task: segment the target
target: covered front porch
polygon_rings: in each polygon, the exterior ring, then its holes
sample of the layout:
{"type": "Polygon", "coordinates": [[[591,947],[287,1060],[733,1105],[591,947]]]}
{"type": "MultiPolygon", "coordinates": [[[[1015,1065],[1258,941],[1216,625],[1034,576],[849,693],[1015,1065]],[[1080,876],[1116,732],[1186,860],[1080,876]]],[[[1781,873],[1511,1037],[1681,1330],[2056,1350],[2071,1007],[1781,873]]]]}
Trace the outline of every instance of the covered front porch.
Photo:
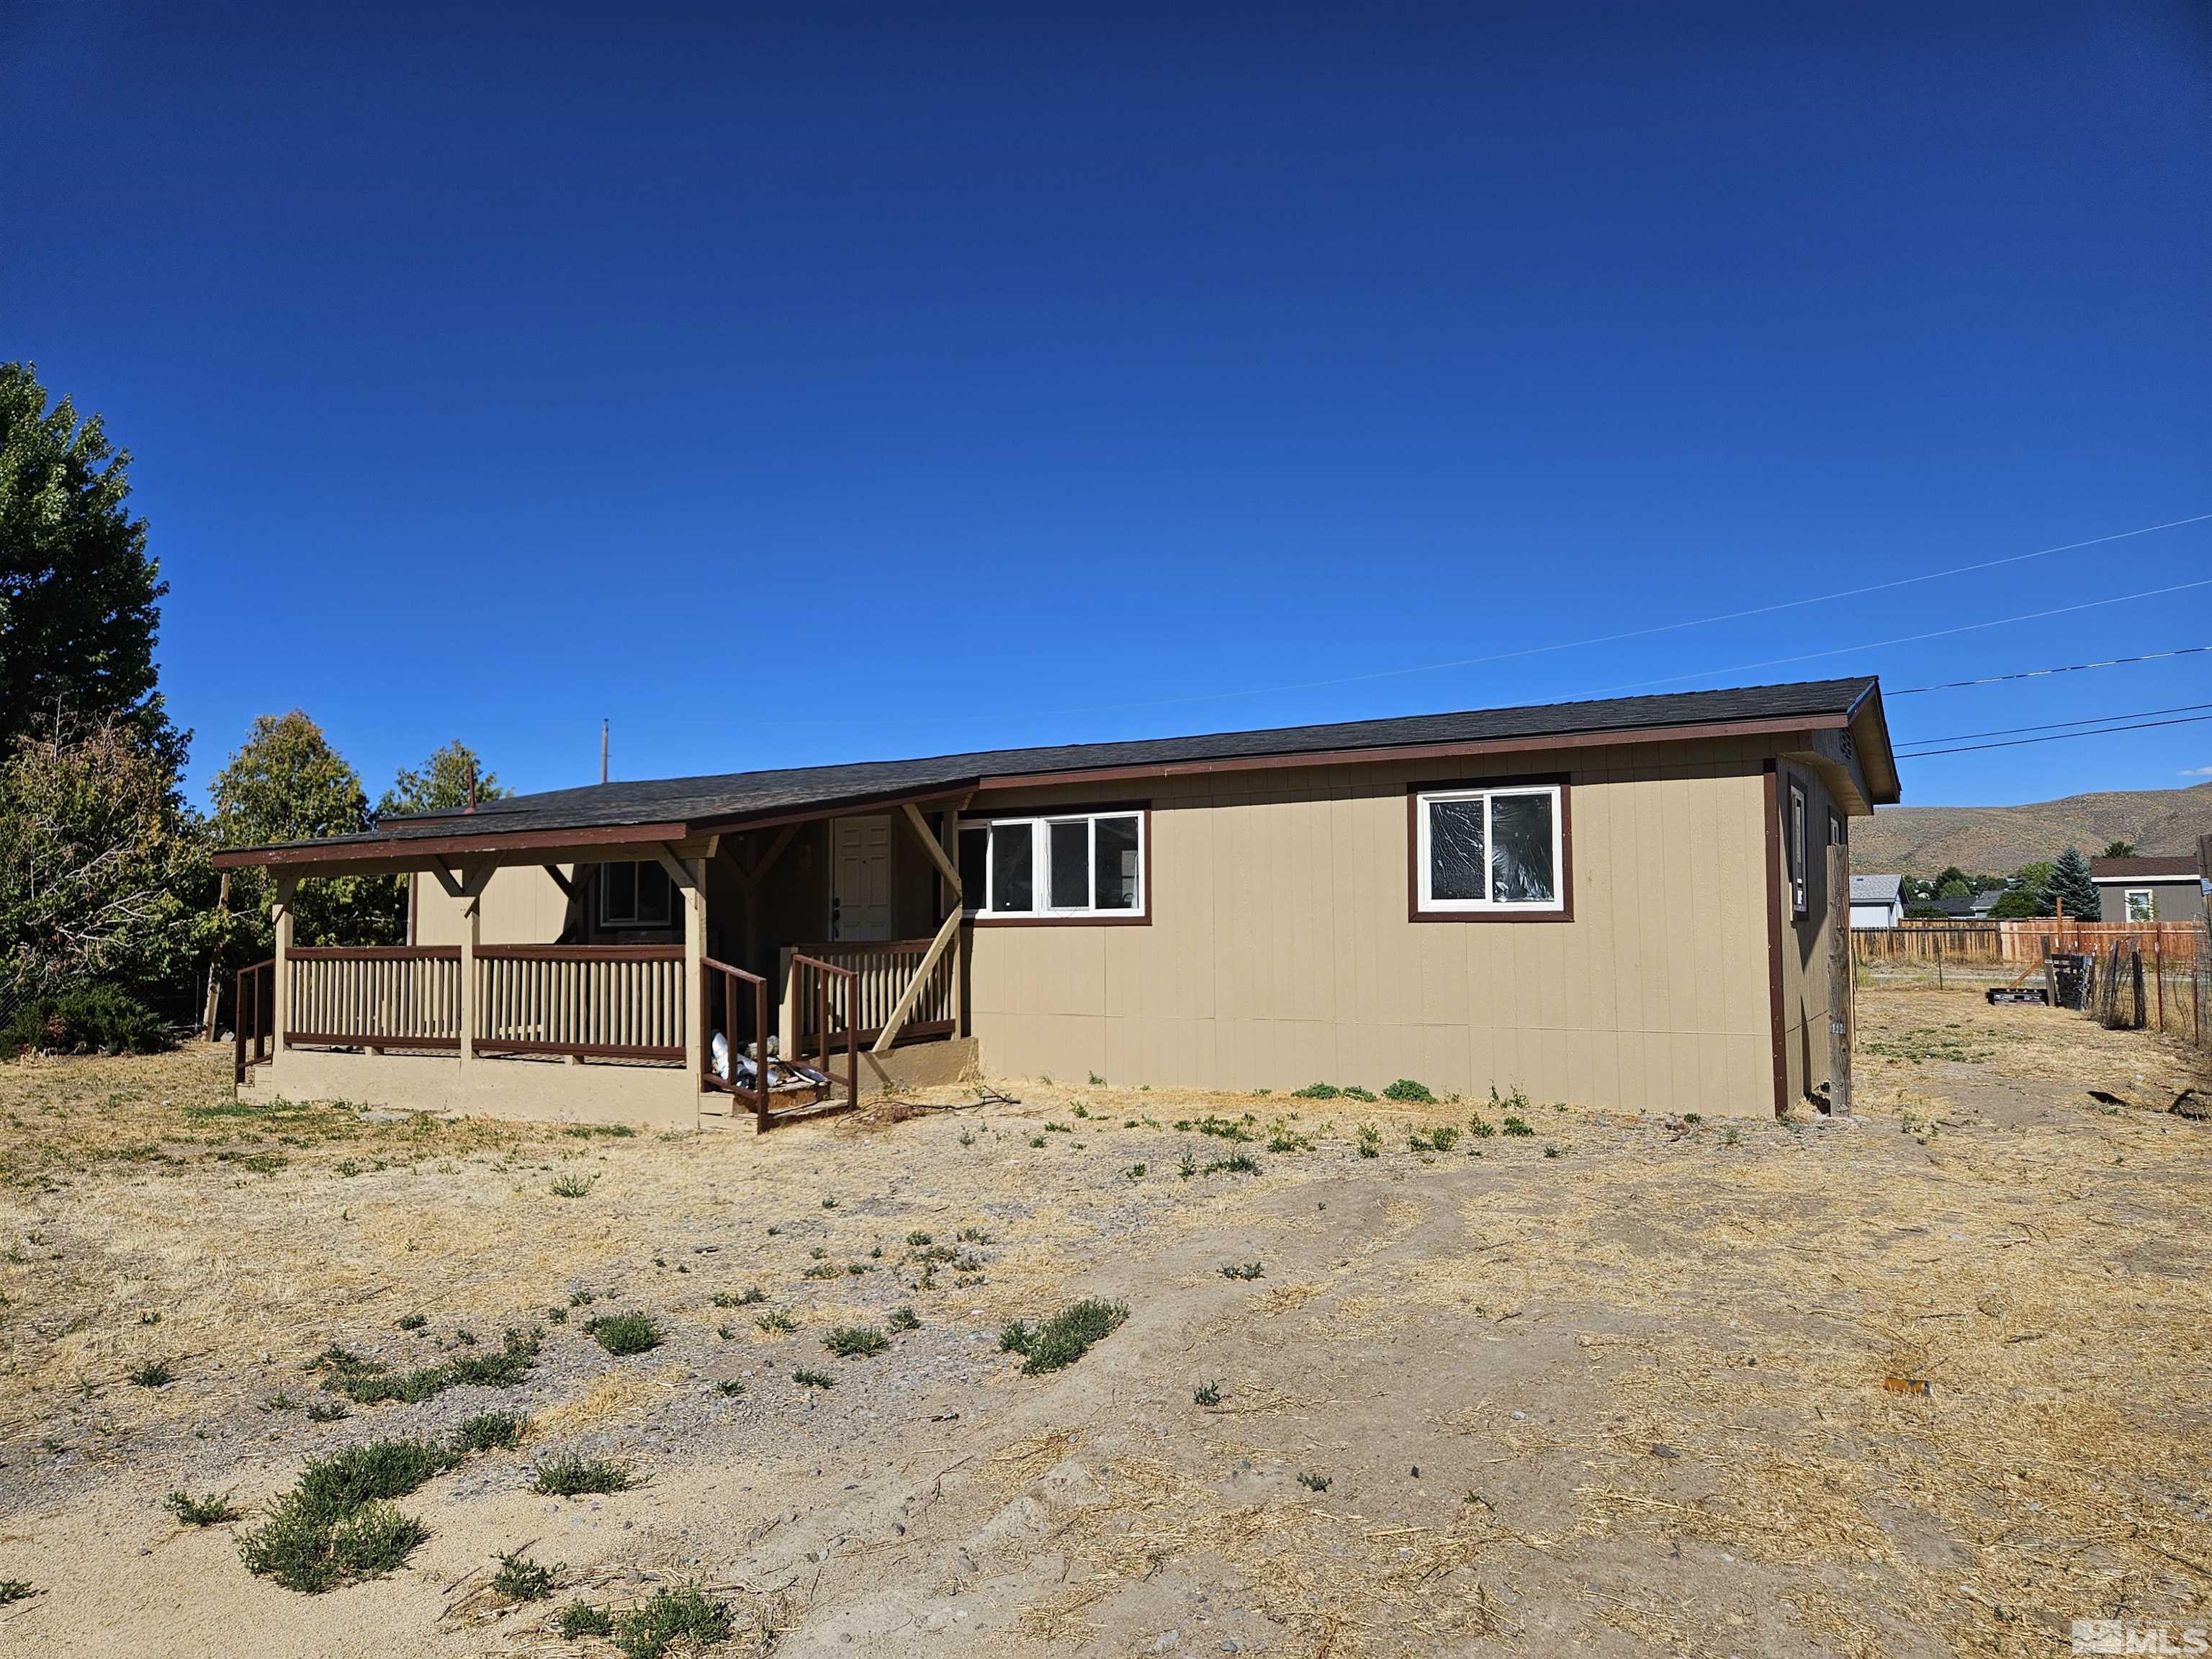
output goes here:
{"type": "Polygon", "coordinates": [[[385,1107],[683,1127],[751,1120],[757,1127],[852,1105],[872,1092],[971,1075],[976,1054],[966,1025],[963,904],[957,849],[963,794],[700,831],[683,823],[611,825],[590,831],[502,833],[493,813],[411,820],[410,836],[222,855],[228,862],[265,864],[274,876],[274,955],[236,975],[234,1073],[246,1097],[338,1097],[385,1107]],[[294,938],[299,882],[343,875],[400,875],[408,885],[408,943],[378,946],[301,945],[294,938]]]}

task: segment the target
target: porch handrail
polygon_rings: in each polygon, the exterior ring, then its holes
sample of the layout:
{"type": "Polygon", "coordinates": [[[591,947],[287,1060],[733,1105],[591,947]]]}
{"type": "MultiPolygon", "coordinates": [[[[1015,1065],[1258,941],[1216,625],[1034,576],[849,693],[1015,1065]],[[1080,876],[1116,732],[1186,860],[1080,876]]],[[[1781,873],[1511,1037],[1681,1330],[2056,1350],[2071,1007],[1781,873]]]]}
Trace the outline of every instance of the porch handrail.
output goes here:
{"type": "MultiPolygon", "coordinates": [[[[802,969],[813,974],[817,1016],[815,1029],[821,1041],[820,1071],[829,1075],[832,1054],[830,1019],[833,1004],[830,989],[832,980],[844,981],[840,988],[848,1062],[847,1104],[857,1107],[859,1033],[854,1013],[858,975],[853,969],[797,952],[791,957],[793,991],[797,990],[802,969]]],[[[792,1054],[790,1059],[804,1063],[804,1051],[792,1054]]]]}
{"type": "MultiPolygon", "coordinates": [[[[878,1036],[915,974],[927,957],[933,939],[921,938],[879,941],[841,941],[797,945],[789,948],[795,962],[800,955],[850,970],[856,975],[852,1017],[860,1044],[870,1043],[878,1036]]],[[[941,955],[932,969],[907,1019],[900,1024],[899,1040],[956,1035],[955,961],[941,955]]],[[[793,1022],[793,1036],[799,1036],[799,1023],[793,1022]]],[[[805,1011],[802,1003],[794,1011],[802,1017],[805,1011]]]]}
{"type": "Polygon", "coordinates": [[[234,1084],[243,1085],[252,1066],[267,1060],[273,1042],[275,961],[273,957],[240,968],[235,974],[234,1017],[234,1084]]]}
{"type": "Polygon", "coordinates": [[[703,1092],[721,1091],[738,1097],[738,1065],[744,1048],[738,1039],[737,1016],[740,983],[750,985],[754,1008],[755,1114],[757,1131],[765,1132],[769,1121],[769,1066],[768,1051],[768,982],[765,978],[711,957],[702,958],[701,1032],[708,1040],[702,1044],[700,1085],[703,1092]],[[727,1079],[716,1075],[711,1052],[714,1011],[719,986],[722,1011],[721,1030],[725,1039],[730,1073],[727,1079]]]}
{"type": "Polygon", "coordinates": [[[386,946],[295,946],[287,952],[287,961],[316,960],[341,961],[432,960],[459,960],[461,953],[459,945],[441,946],[436,945],[386,946]]]}

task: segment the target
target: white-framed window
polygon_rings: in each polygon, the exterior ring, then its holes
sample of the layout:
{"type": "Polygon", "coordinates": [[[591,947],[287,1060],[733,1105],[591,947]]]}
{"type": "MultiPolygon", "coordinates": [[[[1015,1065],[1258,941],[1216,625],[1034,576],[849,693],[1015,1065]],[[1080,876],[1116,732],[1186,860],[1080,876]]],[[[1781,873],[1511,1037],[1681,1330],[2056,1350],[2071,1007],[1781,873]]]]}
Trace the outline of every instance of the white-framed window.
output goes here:
{"type": "Polygon", "coordinates": [[[1789,847],[1794,911],[1801,916],[1808,912],[1808,904],[1807,850],[1807,799],[1802,787],[1793,781],[1790,787],[1789,847]]]}
{"type": "Polygon", "coordinates": [[[657,862],[612,862],[601,866],[599,886],[599,924],[610,927],[665,927],[670,925],[673,913],[673,886],[665,868],[657,862]]]}
{"type": "Polygon", "coordinates": [[[2154,921],[2154,899],[2151,889],[2124,889],[2125,919],[2131,923],[2148,923],[2154,921]]]}
{"type": "Polygon", "coordinates": [[[960,853],[962,880],[969,911],[980,918],[1138,920],[1146,915],[1148,852],[1144,811],[1127,808],[993,819],[962,826],[960,853]]]}
{"type": "Polygon", "coordinates": [[[1415,798],[1416,911],[1427,915],[1560,914],[1565,912],[1564,811],[1559,785],[1421,789],[1415,798]]]}

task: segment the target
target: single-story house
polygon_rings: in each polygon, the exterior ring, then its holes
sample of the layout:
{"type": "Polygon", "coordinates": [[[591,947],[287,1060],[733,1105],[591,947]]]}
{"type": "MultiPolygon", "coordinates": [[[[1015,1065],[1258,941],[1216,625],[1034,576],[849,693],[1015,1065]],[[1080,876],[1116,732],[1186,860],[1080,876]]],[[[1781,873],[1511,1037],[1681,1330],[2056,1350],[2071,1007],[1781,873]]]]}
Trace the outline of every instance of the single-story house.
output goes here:
{"type": "Polygon", "coordinates": [[[2092,859],[2090,870],[2100,900],[2100,919],[2106,922],[2195,921],[2203,918],[2205,909],[2197,858],[2191,855],[2092,859]]]}
{"type": "Polygon", "coordinates": [[[1950,917],[1961,920],[1987,920],[1996,902],[2002,897],[2005,889],[1996,887],[1984,890],[1972,895],[1934,901],[1950,917]]]}
{"type": "Polygon", "coordinates": [[[1850,925],[1854,928],[1893,928],[1903,916],[1906,903],[1902,893],[1904,877],[1897,874],[1851,875],[1850,925]]]}
{"type": "Polygon", "coordinates": [[[1318,1081],[1379,1087],[1401,1077],[1480,1099],[1491,1090],[1620,1110],[1773,1114],[1827,1083],[1831,929],[1845,926],[1847,893],[1828,894],[1825,848],[1899,790],[1877,681],[1863,678],[1127,742],[1100,743],[581,787],[383,822],[367,833],[220,853],[219,866],[266,867],[275,878],[276,957],[241,975],[239,1070],[246,1097],[340,1098],[402,1107],[686,1127],[750,1110],[764,1128],[809,1081],[835,1096],[975,1074],[1281,1091],[1318,1081]],[[378,948],[299,948],[292,932],[299,880],[388,872],[410,881],[409,943],[378,948]]]}

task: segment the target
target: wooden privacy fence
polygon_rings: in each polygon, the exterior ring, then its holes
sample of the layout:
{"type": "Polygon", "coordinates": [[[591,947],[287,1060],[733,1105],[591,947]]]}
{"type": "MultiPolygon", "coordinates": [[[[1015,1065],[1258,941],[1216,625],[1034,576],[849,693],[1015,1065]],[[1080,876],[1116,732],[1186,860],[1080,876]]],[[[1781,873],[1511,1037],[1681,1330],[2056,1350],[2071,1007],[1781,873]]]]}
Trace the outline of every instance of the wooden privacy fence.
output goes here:
{"type": "Polygon", "coordinates": [[[686,1006],[684,951],[678,945],[592,946],[504,945],[477,948],[475,1047],[478,1053],[546,1054],[586,1057],[682,1061],[685,1057],[686,1006]]]}
{"type": "Polygon", "coordinates": [[[2005,943],[1999,923],[1960,922],[1956,924],[1905,923],[1893,927],[1852,929],[1851,941],[1854,960],[1861,963],[1919,963],[1985,962],[1993,963],[2005,960],[2005,943]]]}
{"type": "MultiPolygon", "coordinates": [[[[845,942],[802,945],[783,951],[782,1050],[790,1054],[819,1045],[813,1010],[818,999],[799,981],[810,970],[803,963],[823,964],[850,975],[850,1007],[840,1000],[834,1010],[842,1030],[849,1025],[856,1042],[869,1044],[880,1033],[914,974],[927,956],[933,940],[924,939],[874,942],[845,942]]],[[[955,1032],[955,960],[948,951],[935,962],[895,1041],[945,1036],[955,1032]]],[[[833,986],[841,999],[847,991],[833,986]]]]}
{"type": "Polygon", "coordinates": [[[458,946],[412,947],[297,947],[288,953],[289,1004],[285,1039],[288,1044],[457,1049],[460,1035],[460,951],[458,946]]]}
{"type": "Polygon", "coordinates": [[[2191,962],[2199,955],[2203,929],[2190,923],[2086,923],[2053,919],[2030,919],[2016,921],[1903,921],[1893,927],[1852,929],[1853,960],[1869,965],[2001,963],[2025,965],[2041,961],[2048,939],[2050,950],[2102,955],[2114,944],[2134,939],[2148,957],[2155,956],[2170,962],[2191,962]]]}

